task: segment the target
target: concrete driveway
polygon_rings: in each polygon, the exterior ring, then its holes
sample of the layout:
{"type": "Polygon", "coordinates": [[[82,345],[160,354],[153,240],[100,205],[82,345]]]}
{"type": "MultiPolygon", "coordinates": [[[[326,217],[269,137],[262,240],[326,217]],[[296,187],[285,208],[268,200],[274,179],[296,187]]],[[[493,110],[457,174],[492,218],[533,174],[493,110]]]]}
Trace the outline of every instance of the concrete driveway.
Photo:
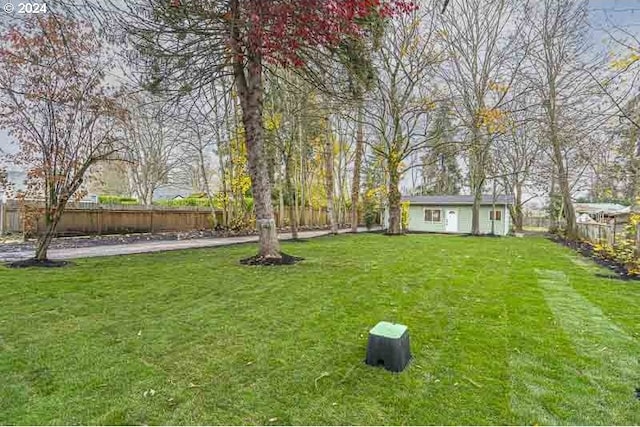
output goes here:
{"type": "MultiPolygon", "coordinates": [[[[241,237],[207,238],[176,241],[158,241],[140,242],[117,245],[109,245],[77,248],[55,249],[49,250],[49,258],[55,260],[68,260],[72,259],[135,254],[199,248],[226,246],[236,244],[258,242],[258,236],[245,236],[241,237]]],[[[34,257],[34,251],[23,251],[0,254],[0,260],[8,262],[34,257]]],[[[307,231],[299,232],[299,238],[305,239],[323,236],[330,234],[326,229],[318,231],[307,231]]],[[[288,240],[292,238],[290,233],[279,234],[279,240],[288,240]]],[[[349,233],[350,229],[339,230],[339,234],[349,233]]],[[[358,228],[358,232],[367,232],[366,228],[358,228]]]]}

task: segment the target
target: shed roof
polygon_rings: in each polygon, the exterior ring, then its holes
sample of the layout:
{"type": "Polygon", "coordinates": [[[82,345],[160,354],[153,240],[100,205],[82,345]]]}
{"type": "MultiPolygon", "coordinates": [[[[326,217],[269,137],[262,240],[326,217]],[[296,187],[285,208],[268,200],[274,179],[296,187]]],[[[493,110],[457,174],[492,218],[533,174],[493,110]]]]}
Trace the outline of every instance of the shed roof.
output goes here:
{"type": "MultiPolygon", "coordinates": [[[[474,195],[440,195],[438,196],[406,196],[401,199],[404,201],[408,201],[413,205],[472,205],[474,201],[474,195]]],[[[497,205],[514,204],[514,198],[510,195],[496,195],[495,200],[495,204],[497,205]]],[[[481,205],[491,205],[494,203],[492,195],[482,195],[481,205]]]]}

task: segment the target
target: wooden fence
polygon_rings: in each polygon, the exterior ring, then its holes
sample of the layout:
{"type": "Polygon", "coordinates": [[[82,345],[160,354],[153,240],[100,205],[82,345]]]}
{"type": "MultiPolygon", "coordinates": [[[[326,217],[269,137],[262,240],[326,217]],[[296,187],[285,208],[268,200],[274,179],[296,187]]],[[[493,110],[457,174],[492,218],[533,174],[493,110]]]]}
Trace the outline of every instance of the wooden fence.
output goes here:
{"type": "MultiPolygon", "coordinates": [[[[135,233],[182,232],[211,229],[213,224],[211,209],[200,207],[175,207],[124,205],[104,205],[88,203],[69,204],[62,217],[56,233],[61,236],[72,236],[135,233]]],[[[9,233],[23,233],[25,225],[22,206],[16,201],[9,200],[4,205],[0,200],[0,234],[9,233]]],[[[315,209],[308,207],[300,211],[299,222],[302,227],[327,227],[328,221],[326,209],[315,209]]],[[[290,226],[289,209],[282,212],[275,212],[277,227],[290,226]]],[[[39,217],[32,227],[32,233],[37,234],[45,229],[44,217],[39,217]]],[[[216,224],[223,224],[223,211],[216,210],[216,224]]],[[[339,218],[339,224],[346,224],[345,218],[339,218]]]]}
{"type": "Polygon", "coordinates": [[[578,223],[577,226],[580,237],[594,243],[607,244],[612,245],[625,239],[636,237],[634,236],[629,236],[627,231],[625,228],[627,224],[625,223],[612,224],[600,223],[592,224],[578,223]]]}

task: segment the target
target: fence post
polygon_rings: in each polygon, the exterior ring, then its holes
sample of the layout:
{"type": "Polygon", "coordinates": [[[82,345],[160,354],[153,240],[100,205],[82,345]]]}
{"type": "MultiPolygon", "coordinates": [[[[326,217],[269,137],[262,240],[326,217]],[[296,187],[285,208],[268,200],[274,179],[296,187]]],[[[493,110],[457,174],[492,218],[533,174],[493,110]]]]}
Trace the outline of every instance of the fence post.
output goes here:
{"type": "Polygon", "coordinates": [[[97,220],[98,236],[101,236],[102,234],[102,221],[103,211],[102,207],[99,207],[97,211],[97,220]]]}
{"type": "Polygon", "coordinates": [[[601,244],[602,244],[602,227],[599,223],[598,228],[598,243],[601,244]]]}

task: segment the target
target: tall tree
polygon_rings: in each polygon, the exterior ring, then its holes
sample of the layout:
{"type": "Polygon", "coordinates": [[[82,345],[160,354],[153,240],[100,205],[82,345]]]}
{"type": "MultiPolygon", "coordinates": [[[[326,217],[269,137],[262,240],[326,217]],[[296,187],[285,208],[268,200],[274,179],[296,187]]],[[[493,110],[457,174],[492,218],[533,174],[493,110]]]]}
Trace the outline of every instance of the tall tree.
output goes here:
{"type": "Polygon", "coordinates": [[[357,232],[359,216],[359,202],[361,187],[362,166],[365,147],[364,134],[365,122],[365,104],[366,93],[372,89],[375,81],[375,69],[372,62],[371,52],[379,48],[380,40],[384,24],[378,20],[372,20],[370,24],[370,36],[366,38],[351,39],[343,43],[340,56],[348,75],[348,86],[353,100],[352,104],[357,111],[355,119],[356,126],[355,145],[351,191],[351,232],[357,232]]]}
{"type": "Polygon", "coordinates": [[[43,200],[46,229],[38,238],[35,258],[39,261],[46,260],[49,245],[68,202],[79,194],[89,167],[99,162],[120,157],[121,147],[118,130],[123,114],[114,93],[105,82],[105,76],[111,65],[93,28],[87,23],[79,22],[51,12],[45,16],[31,16],[21,23],[9,28],[0,38],[6,42],[0,50],[0,127],[7,128],[17,141],[19,150],[12,160],[28,170],[29,189],[33,196],[43,200]]]}
{"type": "Polygon", "coordinates": [[[568,154],[569,150],[578,147],[586,137],[584,119],[587,115],[585,105],[592,93],[584,61],[588,46],[585,40],[587,5],[583,0],[545,0],[536,5],[530,17],[536,41],[535,46],[531,51],[532,74],[535,87],[543,101],[545,138],[548,145],[555,172],[554,176],[562,199],[562,209],[566,224],[565,232],[568,238],[575,239],[578,234],[575,212],[572,199],[571,166],[571,158],[568,154]]]}
{"type": "Polygon", "coordinates": [[[445,105],[439,107],[434,118],[434,126],[430,138],[430,142],[425,154],[420,157],[420,173],[422,181],[418,187],[414,186],[414,193],[428,195],[448,195],[459,194],[463,185],[462,174],[458,162],[458,145],[454,140],[454,132],[451,121],[449,108],[445,105]]]}
{"type": "Polygon", "coordinates": [[[395,20],[387,27],[379,48],[374,54],[374,62],[377,71],[375,89],[371,91],[366,107],[367,124],[372,134],[370,146],[375,153],[385,160],[388,177],[387,199],[389,211],[389,224],[387,232],[391,234],[401,234],[400,182],[403,175],[411,168],[406,162],[413,154],[424,150],[429,144],[434,111],[436,107],[438,94],[430,87],[426,87],[423,82],[433,77],[435,65],[441,63],[441,57],[434,45],[435,14],[433,9],[422,9],[411,14],[403,16],[395,20]]]}

